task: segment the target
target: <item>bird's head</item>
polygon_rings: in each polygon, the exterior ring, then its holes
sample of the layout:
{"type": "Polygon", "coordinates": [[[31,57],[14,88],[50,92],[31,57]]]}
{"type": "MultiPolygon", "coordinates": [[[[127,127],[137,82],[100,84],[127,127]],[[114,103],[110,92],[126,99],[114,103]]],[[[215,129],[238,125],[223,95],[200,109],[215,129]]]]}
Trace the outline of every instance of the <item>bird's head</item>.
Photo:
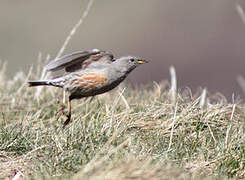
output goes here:
{"type": "Polygon", "coordinates": [[[130,72],[138,66],[142,64],[148,63],[148,61],[142,59],[137,57],[131,56],[124,56],[119,58],[114,62],[117,67],[118,68],[119,68],[123,71],[127,72],[128,73],[130,72]]]}

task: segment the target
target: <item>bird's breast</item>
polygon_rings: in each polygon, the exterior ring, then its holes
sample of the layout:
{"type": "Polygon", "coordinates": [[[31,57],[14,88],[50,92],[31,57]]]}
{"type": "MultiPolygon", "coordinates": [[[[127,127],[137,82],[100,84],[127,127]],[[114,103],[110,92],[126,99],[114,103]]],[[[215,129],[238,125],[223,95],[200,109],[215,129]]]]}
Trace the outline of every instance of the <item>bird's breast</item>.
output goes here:
{"type": "Polygon", "coordinates": [[[102,73],[99,73],[92,72],[88,73],[80,75],[73,75],[76,76],[70,82],[71,86],[81,89],[86,90],[84,91],[90,90],[94,90],[104,86],[107,85],[108,81],[106,74],[102,73]]]}
{"type": "Polygon", "coordinates": [[[65,85],[65,89],[71,94],[72,98],[80,98],[84,97],[93,96],[107,92],[114,88],[118,85],[123,81],[125,77],[117,77],[116,79],[112,78],[111,77],[108,73],[102,72],[98,73],[94,72],[91,72],[87,73],[82,73],[84,74],[75,73],[72,75],[72,79],[65,85]]]}

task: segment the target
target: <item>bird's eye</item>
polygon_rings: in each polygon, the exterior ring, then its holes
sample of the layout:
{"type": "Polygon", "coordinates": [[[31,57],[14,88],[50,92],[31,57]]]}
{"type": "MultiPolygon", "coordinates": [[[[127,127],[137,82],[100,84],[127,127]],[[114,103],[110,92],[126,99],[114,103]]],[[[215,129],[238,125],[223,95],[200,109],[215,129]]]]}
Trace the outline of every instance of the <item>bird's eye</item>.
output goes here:
{"type": "Polygon", "coordinates": [[[130,62],[134,62],[134,61],[133,57],[131,60],[130,58],[130,62]]]}

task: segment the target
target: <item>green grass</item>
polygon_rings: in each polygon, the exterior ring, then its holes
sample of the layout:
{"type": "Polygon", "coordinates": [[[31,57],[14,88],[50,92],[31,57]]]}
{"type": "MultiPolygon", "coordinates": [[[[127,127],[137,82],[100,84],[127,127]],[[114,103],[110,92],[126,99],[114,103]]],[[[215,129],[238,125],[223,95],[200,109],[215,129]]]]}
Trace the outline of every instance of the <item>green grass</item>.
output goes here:
{"type": "Polygon", "coordinates": [[[40,72],[35,74],[30,71],[29,75],[18,74],[13,80],[1,80],[0,89],[0,178],[12,178],[16,173],[27,179],[63,179],[68,178],[81,179],[212,179],[245,178],[245,105],[237,103],[229,104],[225,98],[218,94],[214,95],[208,95],[205,106],[200,104],[201,92],[192,93],[187,89],[178,92],[176,103],[172,100],[167,83],[151,84],[136,88],[132,88],[124,85],[109,93],[98,96],[92,101],[83,99],[72,102],[72,121],[65,129],[61,128],[65,118],[56,119],[56,113],[58,109],[57,98],[61,98],[62,94],[61,89],[44,87],[36,98],[37,88],[29,88],[26,84],[27,79],[37,79],[42,76],[40,72]]]}

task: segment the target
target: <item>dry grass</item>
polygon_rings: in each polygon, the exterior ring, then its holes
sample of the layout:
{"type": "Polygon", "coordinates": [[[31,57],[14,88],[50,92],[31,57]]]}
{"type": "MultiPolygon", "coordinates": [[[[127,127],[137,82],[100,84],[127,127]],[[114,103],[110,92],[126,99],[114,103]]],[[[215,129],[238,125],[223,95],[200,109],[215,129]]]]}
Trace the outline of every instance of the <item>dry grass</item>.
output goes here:
{"type": "MultiPolygon", "coordinates": [[[[54,88],[29,88],[26,83],[28,79],[46,78],[46,72],[41,70],[42,65],[40,60],[37,68],[31,69],[27,75],[20,71],[11,81],[4,78],[6,68],[5,64],[0,64],[0,160],[0,179],[69,179],[189,179],[245,179],[245,105],[238,102],[228,103],[221,94],[209,95],[205,89],[194,94],[188,89],[177,92],[177,81],[175,69],[171,67],[171,88],[166,82],[149,84],[135,89],[124,85],[110,93],[98,96],[91,102],[87,100],[81,100],[73,102],[73,110],[72,123],[66,128],[62,129],[63,118],[57,121],[55,116],[58,109],[57,98],[61,98],[61,91],[54,88]]],[[[88,6],[78,22],[68,36],[57,57],[61,55],[73,35],[86,17],[93,2],[90,0],[88,6]]]]}
{"type": "Polygon", "coordinates": [[[0,178],[7,178],[20,177],[38,179],[67,178],[82,179],[212,179],[245,178],[245,115],[244,104],[235,103],[229,104],[221,94],[211,95],[201,92],[193,93],[188,88],[178,92],[174,104],[168,83],[155,83],[136,88],[121,85],[118,89],[106,94],[98,96],[91,102],[87,100],[73,101],[73,111],[72,122],[67,128],[61,129],[64,118],[57,121],[55,115],[58,109],[57,98],[61,98],[61,90],[54,88],[43,88],[39,96],[35,99],[36,88],[29,88],[26,84],[27,79],[38,79],[41,75],[42,71],[37,72],[35,68],[27,74],[19,73],[11,80],[3,80],[0,89],[0,178]]]}

